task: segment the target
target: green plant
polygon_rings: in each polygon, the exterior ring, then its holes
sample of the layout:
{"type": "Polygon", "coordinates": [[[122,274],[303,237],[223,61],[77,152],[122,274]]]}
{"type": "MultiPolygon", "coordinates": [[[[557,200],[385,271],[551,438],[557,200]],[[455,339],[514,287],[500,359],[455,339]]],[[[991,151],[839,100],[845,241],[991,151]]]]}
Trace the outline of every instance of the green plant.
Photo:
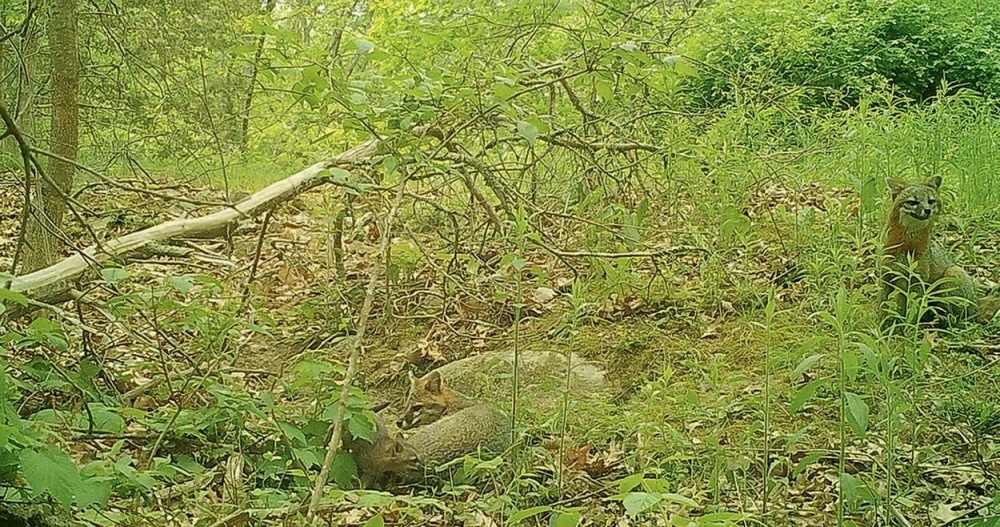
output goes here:
{"type": "MultiPolygon", "coordinates": [[[[42,420],[25,420],[19,415],[15,405],[21,403],[23,390],[36,388],[31,379],[18,380],[10,376],[11,364],[5,360],[0,362],[0,486],[4,487],[8,499],[28,502],[49,497],[66,510],[74,506],[85,508],[105,504],[109,496],[108,479],[82,471],[63,448],[48,443],[54,437],[42,420]]],[[[0,342],[14,343],[14,349],[24,349],[30,347],[53,347],[65,349],[67,343],[58,323],[39,317],[24,333],[9,331],[0,337],[0,342]]]]}
{"type": "Polygon", "coordinates": [[[935,96],[942,80],[995,97],[1000,94],[1000,61],[990,46],[995,39],[1000,12],[995,6],[974,2],[922,2],[914,0],[857,2],[804,2],[800,0],[762,1],[731,0],[714,3],[703,12],[708,30],[690,42],[691,52],[714,67],[706,70],[694,85],[706,100],[740,102],[742,98],[766,100],[789,96],[807,105],[852,105],[889,87],[896,95],[917,102],[935,96]],[[974,12],[980,23],[970,23],[968,13],[974,12]]]}
{"type": "Polygon", "coordinates": [[[663,520],[673,524],[695,525],[701,527],[723,527],[739,525],[740,521],[746,519],[742,514],[725,512],[713,513],[696,516],[689,516],[682,512],[667,512],[675,506],[680,506],[682,511],[686,508],[695,509],[699,507],[698,502],[681,494],[669,492],[670,483],[662,479],[646,477],[642,474],[635,474],[618,481],[619,494],[613,499],[620,500],[627,514],[632,517],[653,516],[658,512],[663,520]]]}

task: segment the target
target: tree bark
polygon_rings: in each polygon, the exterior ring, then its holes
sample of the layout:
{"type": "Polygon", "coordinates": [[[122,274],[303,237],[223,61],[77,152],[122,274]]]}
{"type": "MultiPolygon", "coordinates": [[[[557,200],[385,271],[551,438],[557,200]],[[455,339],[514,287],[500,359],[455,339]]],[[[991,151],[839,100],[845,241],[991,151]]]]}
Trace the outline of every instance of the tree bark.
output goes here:
{"type": "MultiPolygon", "coordinates": [[[[259,64],[263,53],[266,36],[263,32],[258,38],[257,46],[251,68],[247,89],[243,103],[240,136],[240,141],[241,151],[245,153],[248,145],[249,122],[252,105],[259,68],[259,64]]],[[[274,0],[265,0],[261,10],[265,16],[270,16],[273,9],[274,0]]]]}
{"type": "MultiPolygon", "coordinates": [[[[37,35],[33,24],[23,33],[23,37],[16,36],[7,42],[0,45],[0,57],[6,57],[0,63],[0,77],[4,77],[9,71],[13,77],[10,83],[10,91],[14,96],[8,107],[14,109],[14,120],[22,135],[33,139],[34,133],[34,90],[32,84],[35,77],[35,66],[37,59],[37,35]]],[[[21,160],[18,143],[12,137],[0,141],[0,148],[11,158],[15,160],[21,160]]]]}
{"type": "MultiPolygon", "coordinates": [[[[77,0],[54,0],[49,25],[49,36],[51,60],[52,104],[50,148],[52,152],[69,160],[75,160],[78,148],[78,106],[77,102],[79,67],[77,49],[77,0]]],[[[69,193],[72,187],[74,172],[74,165],[52,158],[46,171],[58,189],[39,179],[36,184],[37,192],[30,205],[30,214],[26,227],[24,260],[21,272],[30,272],[46,267],[58,257],[62,248],[60,229],[67,205],[61,196],[69,193]]]]}

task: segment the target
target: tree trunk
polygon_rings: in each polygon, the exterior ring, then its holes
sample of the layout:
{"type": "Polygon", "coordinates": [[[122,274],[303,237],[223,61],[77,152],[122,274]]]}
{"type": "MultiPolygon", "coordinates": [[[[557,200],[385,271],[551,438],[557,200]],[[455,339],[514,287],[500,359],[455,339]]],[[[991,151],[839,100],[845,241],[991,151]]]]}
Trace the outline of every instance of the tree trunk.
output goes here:
{"type": "MultiPolygon", "coordinates": [[[[77,0],[54,0],[49,25],[52,97],[50,151],[69,160],[75,160],[78,147],[78,106],[77,102],[79,69],[77,49],[77,0]]],[[[31,201],[31,212],[26,228],[24,260],[21,272],[26,273],[45,267],[55,261],[62,249],[61,226],[66,204],[62,196],[68,194],[73,186],[74,165],[54,159],[48,161],[47,173],[58,188],[53,188],[40,178],[36,178],[36,196],[31,201]]]]}
{"type": "MultiPolygon", "coordinates": [[[[246,153],[248,142],[248,132],[250,116],[260,61],[263,53],[266,35],[264,32],[258,37],[257,47],[251,69],[247,89],[243,103],[240,136],[240,140],[241,152],[246,153]]],[[[273,9],[273,0],[265,0],[262,7],[262,11],[265,16],[270,16],[273,9]]]]}
{"type": "MultiPolygon", "coordinates": [[[[5,57],[0,63],[0,78],[11,75],[9,94],[13,94],[13,98],[7,108],[14,108],[14,121],[23,136],[34,139],[34,90],[32,84],[35,78],[35,66],[37,59],[37,36],[33,23],[22,37],[15,37],[6,43],[0,45],[0,57],[5,57]]],[[[0,152],[4,152],[16,165],[21,159],[18,143],[10,137],[0,142],[0,152]]]]}
{"type": "Polygon", "coordinates": [[[35,128],[34,124],[35,114],[35,93],[34,86],[36,75],[36,68],[38,48],[38,36],[34,28],[26,33],[21,47],[22,61],[17,96],[16,113],[16,122],[21,134],[34,140],[35,128]]]}

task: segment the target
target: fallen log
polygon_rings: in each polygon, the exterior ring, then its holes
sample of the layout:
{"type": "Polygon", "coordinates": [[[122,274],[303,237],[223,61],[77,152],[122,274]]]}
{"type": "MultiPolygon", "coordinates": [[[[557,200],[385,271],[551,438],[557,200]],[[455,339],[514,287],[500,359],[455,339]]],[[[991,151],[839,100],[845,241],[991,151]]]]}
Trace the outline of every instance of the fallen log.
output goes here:
{"type": "Polygon", "coordinates": [[[126,255],[149,245],[179,237],[196,237],[207,232],[218,231],[241,218],[254,217],[308,190],[324,183],[329,169],[340,165],[347,166],[373,157],[377,151],[377,140],[369,140],[328,160],[317,163],[255,193],[238,203],[201,217],[176,219],[117,238],[93,245],[50,266],[25,275],[14,277],[6,288],[40,301],[63,299],[71,286],[71,281],[92,267],[98,267],[103,263],[126,255]]]}

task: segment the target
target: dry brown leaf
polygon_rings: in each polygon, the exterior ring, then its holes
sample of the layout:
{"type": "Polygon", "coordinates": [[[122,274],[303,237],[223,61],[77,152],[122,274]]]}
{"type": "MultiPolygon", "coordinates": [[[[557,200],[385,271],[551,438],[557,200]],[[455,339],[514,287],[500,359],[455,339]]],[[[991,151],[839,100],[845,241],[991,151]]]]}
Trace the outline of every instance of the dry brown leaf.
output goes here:
{"type": "Polygon", "coordinates": [[[532,300],[538,304],[545,305],[556,297],[557,293],[553,290],[549,288],[545,287],[538,287],[532,294],[532,300]]]}
{"type": "Polygon", "coordinates": [[[943,523],[952,521],[963,516],[964,512],[956,510],[958,508],[962,506],[962,503],[940,503],[931,514],[931,518],[943,523]]]}

